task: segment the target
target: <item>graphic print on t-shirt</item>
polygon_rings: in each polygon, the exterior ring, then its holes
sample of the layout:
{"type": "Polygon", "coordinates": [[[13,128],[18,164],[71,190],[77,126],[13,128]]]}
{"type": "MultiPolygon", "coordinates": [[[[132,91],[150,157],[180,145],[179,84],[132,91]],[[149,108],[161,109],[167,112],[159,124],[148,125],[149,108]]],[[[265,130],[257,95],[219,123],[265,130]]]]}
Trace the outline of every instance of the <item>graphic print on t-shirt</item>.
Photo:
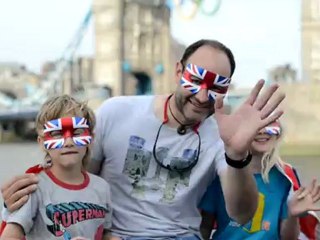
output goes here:
{"type": "Polygon", "coordinates": [[[68,227],[75,224],[88,220],[101,218],[103,220],[110,211],[109,206],[104,207],[96,204],[80,202],[68,202],[70,203],[48,204],[45,209],[47,218],[51,221],[47,223],[47,229],[55,236],[59,237],[64,235],[68,227]]]}
{"type": "MultiPolygon", "coordinates": [[[[129,139],[129,147],[127,151],[123,172],[124,174],[128,176],[131,184],[133,188],[131,194],[136,197],[142,199],[146,199],[146,193],[158,195],[161,194],[160,199],[158,196],[159,201],[166,202],[170,202],[174,200],[176,196],[177,188],[179,189],[188,187],[190,178],[191,170],[183,172],[169,171],[157,164],[156,165],[155,169],[150,167],[151,162],[156,162],[151,151],[144,148],[146,140],[138,136],[131,136],[129,139]]],[[[182,150],[182,156],[173,157],[169,155],[169,148],[163,147],[158,147],[156,150],[156,155],[159,161],[171,164],[180,168],[188,164],[193,160],[197,153],[197,151],[192,149],[186,149],[182,150]]]]}

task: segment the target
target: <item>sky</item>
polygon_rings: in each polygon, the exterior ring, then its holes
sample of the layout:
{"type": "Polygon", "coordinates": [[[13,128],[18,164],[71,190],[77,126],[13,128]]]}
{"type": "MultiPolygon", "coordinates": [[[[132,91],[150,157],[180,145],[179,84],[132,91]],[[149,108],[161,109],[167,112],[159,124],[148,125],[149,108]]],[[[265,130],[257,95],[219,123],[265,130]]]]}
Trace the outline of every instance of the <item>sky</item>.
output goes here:
{"type": "MultiPolygon", "coordinates": [[[[215,16],[207,16],[200,14],[190,21],[181,19],[175,10],[172,11],[171,20],[171,30],[173,37],[183,44],[187,45],[202,38],[212,38],[220,41],[227,45],[234,53],[237,66],[233,81],[237,87],[245,87],[252,86],[259,78],[266,78],[268,69],[278,65],[289,63],[301,73],[301,66],[300,57],[301,53],[300,40],[300,0],[222,0],[221,7],[215,16]]],[[[39,72],[43,62],[59,58],[79,27],[93,0],[30,0],[26,1],[20,0],[0,0],[0,62],[18,62],[24,64],[32,71],[39,72]]],[[[94,31],[92,21],[79,50],[79,55],[94,55],[94,31]]],[[[217,0],[205,0],[208,2],[217,0]]]]}

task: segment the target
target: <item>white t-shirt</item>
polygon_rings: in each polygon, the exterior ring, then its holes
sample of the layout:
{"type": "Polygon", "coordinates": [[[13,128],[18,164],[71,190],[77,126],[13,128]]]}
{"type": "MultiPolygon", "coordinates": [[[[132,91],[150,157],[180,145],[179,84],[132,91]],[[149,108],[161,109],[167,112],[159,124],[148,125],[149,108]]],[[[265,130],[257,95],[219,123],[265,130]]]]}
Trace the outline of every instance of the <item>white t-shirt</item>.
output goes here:
{"type": "MultiPolygon", "coordinates": [[[[199,132],[201,139],[201,146],[199,160],[193,169],[181,174],[163,168],[156,162],[153,156],[153,150],[157,133],[162,121],[155,116],[154,109],[154,96],[124,96],[109,99],[100,107],[97,113],[97,122],[93,155],[93,160],[103,161],[101,176],[110,183],[113,202],[113,210],[112,231],[116,234],[122,236],[139,236],[157,239],[169,236],[181,236],[189,234],[199,234],[199,228],[201,217],[197,207],[204,193],[216,174],[226,167],[224,152],[224,145],[219,135],[217,123],[211,116],[200,125],[199,132]]],[[[191,130],[184,135],[178,135],[177,130],[164,125],[161,130],[156,146],[158,159],[168,162],[173,162],[183,158],[187,160],[195,156],[199,141],[197,135],[191,130]]]]}
{"type": "Polygon", "coordinates": [[[16,223],[22,226],[26,235],[26,239],[39,240],[46,240],[69,239],[64,237],[69,236],[71,237],[82,236],[93,240],[99,228],[110,229],[111,225],[111,218],[112,214],[111,209],[110,188],[108,183],[101,178],[92,174],[84,173],[85,179],[81,185],[71,185],[63,183],[53,176],[50,171],[43,171],[38,175],[39,181],[37,190],[31,194],[26,204],[16,211],[10,214],[7,219],[7,223],[16,223]]]}

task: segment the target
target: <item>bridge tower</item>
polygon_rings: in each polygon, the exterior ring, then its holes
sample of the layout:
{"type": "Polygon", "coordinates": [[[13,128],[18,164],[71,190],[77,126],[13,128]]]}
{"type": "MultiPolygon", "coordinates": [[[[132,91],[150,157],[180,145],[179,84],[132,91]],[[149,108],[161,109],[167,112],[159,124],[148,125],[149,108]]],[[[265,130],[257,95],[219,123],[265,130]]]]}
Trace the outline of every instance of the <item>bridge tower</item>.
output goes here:
{"type": "Polygon", "coordinates": [[[174,63],[177,59],[172,56],[171,47],[170,22],[170,11],[163,0],[93,0],[93,10],[95,22],[95,39],[96,43],[95,68],[95,81],[97,85],[109,87],[112,91],[112,96],[121,95],[144,94],[152,93],[157,94],[170,92],[175,85],[173,78],[173,71],[174,63]]]}
{"type": "Polygon", "coordinates": [[[320,0],[302,0],[302,11],[301,17],[302,27],[302,31],[301,35],[302,37],[301,41],[302,45],[302,70],[303,68],[302,79],[314,84],[320,83],[320,0]]]}

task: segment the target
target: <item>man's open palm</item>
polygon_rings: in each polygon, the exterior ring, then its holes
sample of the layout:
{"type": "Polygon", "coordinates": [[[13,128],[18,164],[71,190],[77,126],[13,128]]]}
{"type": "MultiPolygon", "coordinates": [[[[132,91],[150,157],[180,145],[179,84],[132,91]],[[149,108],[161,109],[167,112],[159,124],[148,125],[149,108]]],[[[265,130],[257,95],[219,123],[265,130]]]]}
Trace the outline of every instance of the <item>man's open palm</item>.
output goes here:
{"type": "Polygon", "coordinates": [[[276,110],[285,97],[285,93],[278,93],[279,86],[276,84],[271,85],[263,94],[259,94],[264,85],[264,81],[260,80],[255,86],[246,100],[235,112],[229,115],[225,114],[223,107],[223,101],[221,98],[216,100],[215,110],[215,116],[217,120],[221,137],[225,144],[226,148],[230,150],[237,155],[245,155],[257,133],[264,127],[275,121],[277,119],[283,114],[284,111],[276,110]]]}

